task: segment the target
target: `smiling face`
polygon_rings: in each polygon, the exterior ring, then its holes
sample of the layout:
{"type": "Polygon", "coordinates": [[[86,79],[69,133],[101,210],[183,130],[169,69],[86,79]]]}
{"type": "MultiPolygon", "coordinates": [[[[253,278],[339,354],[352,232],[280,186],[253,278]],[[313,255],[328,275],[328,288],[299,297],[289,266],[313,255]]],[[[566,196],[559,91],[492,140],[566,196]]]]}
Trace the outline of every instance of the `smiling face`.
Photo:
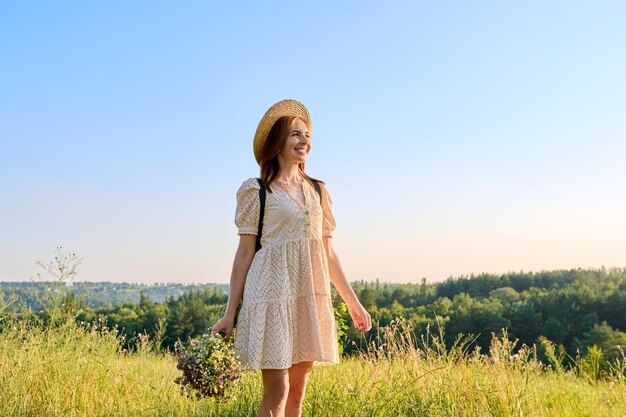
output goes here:
{"type": "Polygon", "coordinates": [[[311,148],[310,133],[308,126],[303,120],[297,118],[292,121],[287,137],[278,157],[289,163],[304,163],[307,156],[311,148]]]}

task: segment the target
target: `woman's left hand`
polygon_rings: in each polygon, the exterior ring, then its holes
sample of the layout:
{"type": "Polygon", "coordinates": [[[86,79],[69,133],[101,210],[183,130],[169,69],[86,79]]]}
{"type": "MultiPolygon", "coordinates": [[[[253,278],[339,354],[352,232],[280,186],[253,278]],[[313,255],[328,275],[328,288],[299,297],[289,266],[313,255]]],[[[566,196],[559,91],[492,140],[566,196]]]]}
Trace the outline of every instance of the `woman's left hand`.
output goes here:
{"type": "Polygon", "coordinates": [[[348,306],[348,310],[356,328],[363,331],[369,331],[371,328],[371,318],[369,313],[365,309],[359,301],[354,305],[348,306]]]}

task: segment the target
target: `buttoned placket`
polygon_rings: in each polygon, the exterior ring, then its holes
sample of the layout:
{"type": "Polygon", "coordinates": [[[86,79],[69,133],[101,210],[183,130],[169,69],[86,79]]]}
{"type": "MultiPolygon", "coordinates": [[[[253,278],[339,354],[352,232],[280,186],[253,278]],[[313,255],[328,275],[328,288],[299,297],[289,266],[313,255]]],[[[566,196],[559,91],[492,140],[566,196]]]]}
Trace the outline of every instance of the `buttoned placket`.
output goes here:
{"type": "Polygon", "coordinates": [[[304,207],[302,207],[302,203],[288,190],[280,184],[281,187],[285,192],[296,204],[303,212],[305,217],[305,223],[307,239],[311,237],[311,228],[310,211],[308,207],[308,200],[305,189],[304,182],[301,184],[304,200],[304,207]]]}
{"type": "Polygon", "coordinates": [[[304,183],[301,183],[304,200],[304,212],[306,224],[306,230],[307,238],[311,238],[311,225],[310,212],[308,206],[308,200],[305,189],[304,183]]]}
{"type": "MultiPolygon", "coordinates": [[[[310,238],[311,236],[311,226],[310,222],[311,222],[309,209],[308,208],[306,194],[305,196],[305,209],[306,227],[307,237],[310,238]]],[[[304,195],[304,191],[303,189],[303,193],[304,195]]]]}

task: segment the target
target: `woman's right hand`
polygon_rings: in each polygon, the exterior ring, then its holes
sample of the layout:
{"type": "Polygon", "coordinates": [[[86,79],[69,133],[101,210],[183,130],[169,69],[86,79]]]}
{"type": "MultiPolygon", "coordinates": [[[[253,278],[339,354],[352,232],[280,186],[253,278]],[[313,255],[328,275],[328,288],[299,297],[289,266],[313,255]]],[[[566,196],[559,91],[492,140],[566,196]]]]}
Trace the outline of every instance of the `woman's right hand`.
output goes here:
{"type": "Polygon", "coordinates": [[[228,315],[224,315],[211,329],[214,333],[221,333],[225,335],[225,340],[228,342],[230,339],[231,334],[234,327],[234,317],[229,317],[228,315]]]}
{"type": "Polygon", "coordinates": [[[358,300],[354,305],[349,305],[348,307],[349,313],[353,321],[356,328],[363,331],[369,331],[371,328],[371,316],[362,305],[358,300]]]}

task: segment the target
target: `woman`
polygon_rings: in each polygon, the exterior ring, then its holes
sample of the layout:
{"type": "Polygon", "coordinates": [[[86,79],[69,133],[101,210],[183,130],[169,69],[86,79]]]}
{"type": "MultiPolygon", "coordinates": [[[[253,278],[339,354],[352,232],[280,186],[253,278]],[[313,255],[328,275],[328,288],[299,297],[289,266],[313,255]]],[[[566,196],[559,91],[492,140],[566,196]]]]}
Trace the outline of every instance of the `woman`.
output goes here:
{"type": "Polygon", "coordinates": [[[237,307],[243,295],[243,301],[237,317],[237,331],[235,337],[235,351],[248,369],[261,369],[264,391],[258,416],[300,416],[308,375],[314,363],[338,363],[337,338],[330,293],[331,280],[347,305],[355,327],[365,331],[371,329],[371,318],[359,301],[349,284],[337,255],[332,246],[332,233],[336,225],[331,209],[331,198],[323,183],[312,179],[304,171],[305,160],[311,149],[311,124],[308,110],[296,100],[283,100],[273,105],[262,118],[256,132],[253,145],[255,157],[261,168],[261,177],[266,193],[264,211],[261,215],[260,183],[254,178],[247,179],[237,191],[236,223],[240,239],[233,264],[228,302],[224,316],[213,327],[213,331],[225,333],[228,340],[233,329],[237,307]],[[260,249],[256,248],[260,217],[262,221],[260,249]]]}

